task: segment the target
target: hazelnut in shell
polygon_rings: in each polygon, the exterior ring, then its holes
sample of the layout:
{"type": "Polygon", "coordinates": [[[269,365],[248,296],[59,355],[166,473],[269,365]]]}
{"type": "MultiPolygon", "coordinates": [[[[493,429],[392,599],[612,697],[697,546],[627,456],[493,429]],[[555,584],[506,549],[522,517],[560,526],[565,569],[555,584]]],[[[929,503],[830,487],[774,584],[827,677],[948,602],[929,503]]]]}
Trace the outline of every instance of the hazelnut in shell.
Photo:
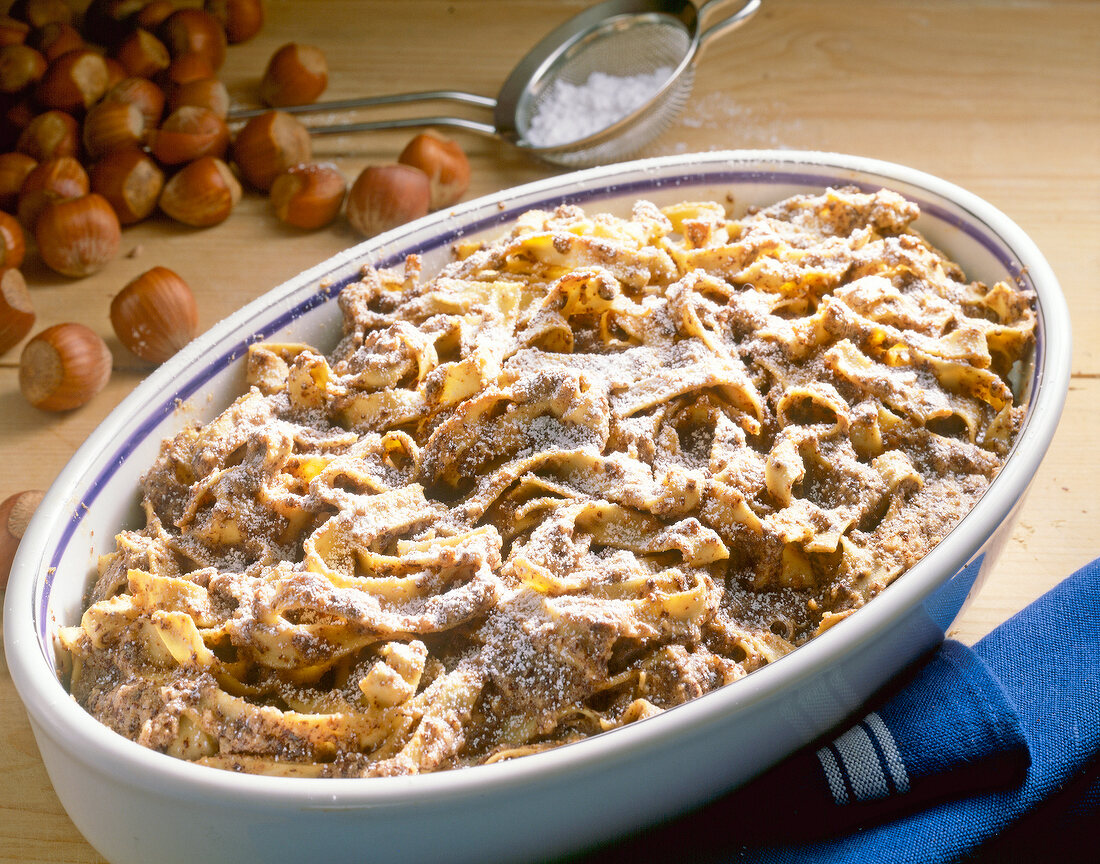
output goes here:
{"type": "Polygon", "coordinates": [[[237,134],[233,144],[233,158],[246,182],[262,191],[267,191],[277,176],[292,166],[310,160],[312,145],[309,133],[305,126],[292,115],[281,111],[269,111],[248,121],[237,134]]]}
{"type": "Polygon", "coordinates": [[[52,22],[60,22],[71,23],[73,18],[73,10],[65,0],[16,0],[10,7],[8,13],[11,17],[24,21],[34,28],[40,28],[52,22]]]}
{"type": "Polygon", "coordinates": [[[151,78],[170,65],[171,60],[168,50],[160,40],[147,30],[140,28],[136,28],[120,42],[113,55],[116,60],[123,66],[127,76],[151,78]]]}
{"type": "Polygon", "coordinates": [[[260,96],[264,103],[273,107],[280,107],[313,103],[322,94],[328,84],[328,64],[324,53],[318,47],[296,43],[288,43],[279,48],[270,58],[261,79],[260,96]]]}
{"type": "Polygon", "coordinates": [[[87,194],[90,190],[89,177],[81,163],[72,156],[63,156],[39,162],[25,178],[17,204],[17,213],[19,220],[28,231],[33,232],[39,214],[47,203],[54,200],[76,198],[87,194]]]}
{"type": "Polygon", "coordinates": [[[347,190],[346,180],[338,168],[330,163],[303,163],[292,167],[274,179],[270,190],[269,199],[276,217],[285,224],[308,230],[319,229],[331,223],[338,215],[347,190]]]}
{"type": "Polygon", "coordinates": [[[165,119],[159,128],[149,134],[150,148],[156,159],[164,165],[182,164],[206,156],[223,157],[229,147],[229,132],[225,121],[211,109],[189,105],[178,108],[165,119]]]}
{"type": "Polygon", "coordinates": [[[76,156],[79,150],[80,140],[79,123],[69,113],[59,110],[50,110],[35,116],[22,131],[16,144],[16,150],[25,154],[40,162],[49,159],[62,156],[76,156]]]}
{"type": "Polygon", "coordinates": [[[17,152],[0,153],[0,209],[14,214],[17,205],[19,194],[26,178],[37,164],[36,160],[25,154],[17,152]]]}
{"type": "Polygon", "coordinates": [[[83,324],[69,322],[55,325],[38,333],[27,342],[21,354],[19,377],[21,393],[33,406],[46,411],[64,411],[78,407],[86,403],[105,387],[110,377],[112,360],[109,348],[100,336],[83,324]]]}
{"type": "Polygon", "coordinates": [[[90,172],[91,190],[103,196],[115,211],[121,225],[129,225],[140,221],[152,214],[156,207],[165,182],[164,172],[150,156],[136,148],[112,151],[94,164],[90,172]]]}
{"type": "Polygon", "coordinates": [[[156,78],[168,90],[174,87],[193,81],[216,76],[216,70],[204,54],[193,52],[174,57],[168,68],[156,78]]]}
{"type": "Polygon", "coordinates": [[[28,37],[27,44],[39,51],[47,62],[51,62],[63,53],[80,48],[85,46],[83,38],[78,30],[70,24],[65,22],[51,22],[43,27],[35,30],[28,37]]]}
{"type": "Polygon", "coordinates": [[[0,590],[5,590],[18,546],[33,515],[44,496],[44,492],[39,490],[27,490],[11,495],[0,503],[0,590]]]}
{"type": "Polygon", "coordinates": [[[17,344],[29,333],[35,319],[35,314],[24,278],[18,269],[11,268],[0,271],[0,355],[17,344]]]}
{"type": "Polygon", "coordinates": [[[435,210],[455,204],[468,189],[470,178],[470,167],[467,157],[458,143],[430,131],[416,135],[406,146],[398,157],[398,162],[418,168],[428,174],[431,185],[431,208],[435,210]]]}
{"type": "Polygon", "coordinates": [[[162,363],[193,339],[198,329],[198,313],[194,295],[189,287],[179,275],[165,267],[155,267],[130,281],[113,299],[109,310],[112,326],[121,343],[139,357],[152,363],[162,363]]]}
{"type": "Polygon", "coordinates": [[[17,94],[27,89],[41,78],[47,67],[47,60],[41,53],[29,46],[22,44],[0,46],[0,93],[9,94],[17,94]]]}
{"type": "Polygon", "coordinates": [[[134,14],[131,20],[134,25],[154,32],[167,17],[176,11],[176,4],[171,0],[150,0],[146,2],[142,0],[144,5],[134,14]]]}
{"type": "Polygon", "coordinates": [[[136,104],[142,112],[147,131],[157,127],[163,115],[166,99],[164,92],[157,84],[148,79],[137,77],[128,77],[118,82],[105,94],[104,101],[124,102],[136,104]]]}
{"type": "Polygon", "coordinates": [[[94,50],[82,48],[61,55],[51,62],[37,84],[35,90],[35,97],[44,107],[72,113],[82,112],[101,99],[110,85],[110,74],[103,56],[94,50]]]}
{"type": "Polygon", "coordinates": [[[230,99],[226,85],[217,77],[209,77],[192,80],[172,87],[168,98],[169,110],[173,111],[184,106],[192,106],[208,108],[224,120],[228,115],[230,99]]]}
{"type": "Polygon", "coordinates": [[[164,19],[157,29],[157,35],[168,49],[173,58],[189,53],[199,53],[207,59],[214,70],[220,69],[225,59],[227,43],[226,34],[220,22],[202,9],[184,8],[177,10],[164,19]]]}
{"type": "Polygon", "coordinates": [[[146,136],[145,118],[141,110],[136,104],[105,100],[93,105],[85,118],[83,126],[83,142],[86,153],[92,159],[97,159],[113,151],[141,146],[146,136]]]}
{"type": "Polygon", "coordinates": [[[371,237],[428,214],[430,207],[430,182],[427,174],[417,168],[399,163],[387,163],[369,166],[360,173],[348,194],[345,210],[349,222],[362,236],[371,237]]]}
{"type": "Polygon", "coordinates": [[[17,219],[6,212],[0,211],[0,268],[17,268],[21,266],[25,255],[25,240],[24,233],[17,219]]]}
{"type": "Polygon", "coordinates": [[[241,198],[242,187],[226,163],[214,157],[203,157],[186,165],[168,180],[161,194],[159,202],[160,209],[168,216],[184,224],[194,227],[209,227],[224,221],[241,198]]]}
{"type": "Polygon", "coordinates": [[[83,277],[96,272],[117,255],[121,237],[120,223],[114,210],[104,197],[94,192],[82,197],[48,202],[42,210],[35,224],[35,236],[41,258],[55,272],[75,278],[83,277]]]}
{"type": "Polygon", "coordinates": [[[212,15],[223,25],[229,44],[236,44],[246,41],[254,36],[263,28],[264,14],[262,0],[204,0],[203,9],[212,15]]]}
{"type": "Polygon", "coordinates": [[[23,21],[15,19],[9,15],[0,15],[0,45],[17,44],[22,44],[27,41],[31,29],[30,25],[23,21]]]}

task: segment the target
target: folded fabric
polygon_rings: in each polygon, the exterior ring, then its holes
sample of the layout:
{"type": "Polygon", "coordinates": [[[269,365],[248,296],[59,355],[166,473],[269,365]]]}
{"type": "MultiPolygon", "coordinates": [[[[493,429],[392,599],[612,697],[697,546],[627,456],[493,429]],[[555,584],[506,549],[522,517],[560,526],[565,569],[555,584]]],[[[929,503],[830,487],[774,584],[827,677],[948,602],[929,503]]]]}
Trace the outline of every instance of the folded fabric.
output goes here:
{"type": "Polygon", "coordinates": [[[1015,708],[991,671],[973,650],[956,641],[947,641],[898,693],[830,743],[798,753],[748,787],[734,803],[748,819],[744,839],[814,839],[913,810],[945,799],[1022,782],[1030,763],[1029,749],[1015,708]],[[776,801],[785,801],[781,816],[774,807],[776,801]]]}
{"type": "Polygon", "coordinates": [[[895,694],[835,740],[803,750],[757,780],[697,812],[593,854],[592,861],[663,860],[774,862],[955,862],[979,857],[991,861],[1046,861],[1054,851],[1061,861],[1100,861],[1100,561],[1096,559],[970,648],[949,639],[895,694]]]}

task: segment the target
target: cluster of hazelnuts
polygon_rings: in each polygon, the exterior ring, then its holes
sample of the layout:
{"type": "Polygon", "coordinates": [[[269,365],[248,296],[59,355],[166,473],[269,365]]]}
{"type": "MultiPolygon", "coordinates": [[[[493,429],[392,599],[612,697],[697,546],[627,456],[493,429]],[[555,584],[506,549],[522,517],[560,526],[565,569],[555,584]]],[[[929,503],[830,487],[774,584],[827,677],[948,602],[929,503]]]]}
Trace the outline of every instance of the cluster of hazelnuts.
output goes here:
{"type": "MultiPolygon", "coordinates": [[[[75,279],[98,271],[118,254],[122,229],[159,213],[190,226],[207,227],[225,221],[247,187],[268,195],[276,218],[299,229],[322,229],[344,212],[350,225],[367,237],[459,201],[469,185],[470,167],[460,146],[430,132],[415,136],[394,162],[365,168],[350,187],[336,165],[312,162],[309,131],[283,107],[315,102],[328,85],[326,56],[316,47],[291,43],[272,54],[261,80],[259,97],[271,110],[249,120],[233,135],[229,129],[229,93],[217,76],[229,46],[252,38],[263,27],[263,0],[204,0],[201,7],[178,8],[174,0],[93,0],[79,19],[66,0],[15,0],[6,16],[0,15],[0,355],[29,335],[36,317],[21,269],[29,245],[52,270],[75,279]]],[[[83,405],[107,385],[111,372],[111,350],[93,329],[70,321],[45,328],[25,343],[20,360],[20,389],[31,404],[45,411],[64,411],[83,405]]],[[[147,362],[162,363],[195,336],[199,315],[192,290],[176,272],[155,266],[125,285],[110,304],[110,321],[122,345],[147,362]]],[[[29,489],[0,501],[0,591],[4,587],[16,546],[43,493],[29,489]]]]}
{"type": "MultiPolygon", "coordinates": [[[[343,213],[355,229],[367,237],[456,202],[468,188],[470,168],[460,146],[431,132],[415,136],[394,163],[366,167],[350,187],[335,164],[313,162],[309,130],[284,107],[315,102],[328,84],[325,54],[315,47],[291,43],[272,54],[261,80],[260,99],[271,109],[249,119],[234,135],[229,129],[229,94],[217,75],[229,45],[250,39],[263,27],[263,0],[206,0],[201,7],[178,8],[172,0],[94,0],[78,22],[66,0],[17,0],[0,23],[0,273],[0,354],[21,342],[33,327],[34,313],[20,269],[31,236],[40,259],[54,271],[76,279],[98,271],[118,254],[122,228],[159,213],[192,227],[209,227],[227,219],[246,187],[268,195],[276,218],[299,229],[321,229],[343,213]]],[[[64,323],[43,330],[25,344],[20,363],[20,387],[29,402],[44,410],[59,411],[81,406],[105,386],[111,373],[111,353],[99,335],[80,323],[64,323]]],[[[144,361],[162,362],[194,337],[199,323],[194,297],[184,280],[167,268],[155,267],[128,283],[112,301],[110,318],[119,341],[144,361]]]]}

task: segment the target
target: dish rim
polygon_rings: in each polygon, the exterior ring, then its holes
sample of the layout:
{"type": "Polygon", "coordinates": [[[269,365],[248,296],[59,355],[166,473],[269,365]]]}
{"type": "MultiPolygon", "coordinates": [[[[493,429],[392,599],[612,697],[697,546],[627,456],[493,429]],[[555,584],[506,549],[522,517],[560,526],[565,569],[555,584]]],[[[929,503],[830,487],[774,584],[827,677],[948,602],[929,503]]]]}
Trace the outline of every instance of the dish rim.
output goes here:
{"type": "Polygon", "coordinates": [[[96,427],[55,479],[28,528],[13,566],[6,599],[4,636],[10,672],[32,722],[65,751],[131,785],[181,797],[233,796],[256,805],[329,808],[389,807],[445,800],[484,788],[509,788],[581,769],[595,761],[603,765],[628,760],[681,734],[697,734],[741,706],[760,701],[859,651],[924,600],[967,563],[972,537],[990,538],[1026,490],[1054,434],[1069,384],[1069,313],[1052,269],[1031,238],[999,209],[961,187],[917,169],[866,157],[815,151],[731,150],[641,159],[544,178],[469,201],[346,249],[267,291],[209,329],[145,379],[96,427]],[[44,541],[55,525],[51,517],[71,512],[75,489],[88,485],[91,462],[109,443],[123,440],[137,418],[148,419],[147,407],[185,379],[188,366],[231,336],[249,336],[249,324],[328,275],[381,257],[429,229],[454,238],[454,226],[477,213],[539,195],[567,198],[604,183],[609,195],[615,195],[614,178],[639,171],[654,174],[654,185],[666,185],[723,165],[729,171],[766,163],[779,172],[799,167],[854,172],[852,183],[889,186],[890,181],[921,189],[952,204],[986,227],[1011,252],[1037,297],[1040,336],[1033,375],[1032,406],[1009,459],[977,505],[927,555],[862,610],[786,656],[727,687],[636,724],[521,759],[407,777],[335,778],[290,778],[236,773],[199,765],[150,750],[109,729],[77,705],[45,661],[38,638],[39,626],[54,630],[36,607],[37,586],[50,551],[44,541]]]}

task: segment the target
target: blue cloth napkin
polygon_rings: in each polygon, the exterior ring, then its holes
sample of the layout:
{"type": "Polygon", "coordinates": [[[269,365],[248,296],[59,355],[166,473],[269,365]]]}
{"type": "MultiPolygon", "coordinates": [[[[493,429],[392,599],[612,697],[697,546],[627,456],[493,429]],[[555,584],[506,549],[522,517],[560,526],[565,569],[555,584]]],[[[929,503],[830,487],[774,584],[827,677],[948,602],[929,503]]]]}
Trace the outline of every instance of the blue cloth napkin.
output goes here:
{"type": "Polygon", "coordinates": [[[1100,861],[1100,562],[1097,558],[970,648],[951,639],[869,715],[833,740],[806,748],[752,783],[697,812],[591,854],[592,862],[644,861],[743,862],[774,864],[801,862],[991,862],[1100,861]]]}

